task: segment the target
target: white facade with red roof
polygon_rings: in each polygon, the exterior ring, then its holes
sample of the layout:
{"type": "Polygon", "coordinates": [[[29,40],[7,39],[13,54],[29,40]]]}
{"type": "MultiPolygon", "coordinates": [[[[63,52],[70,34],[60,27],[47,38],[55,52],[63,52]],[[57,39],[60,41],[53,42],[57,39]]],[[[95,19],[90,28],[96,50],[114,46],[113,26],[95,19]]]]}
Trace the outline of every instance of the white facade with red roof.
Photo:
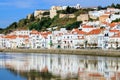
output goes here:
{"type": "Polygon", "coordinates": [[[4,48],[5,47],[5,43],[4,34],[0,34],[0,48],[4,48]]]}
{"type": "Polygon", "coordinates": [[[90,25],[82,25],[81,28],[82,26],[82,31],[87,32],[89,32],[93,30],[93,29],[97,29],[90,25]]]}
{"type": "Polygon", "coordinates": [[[63,34],[62,39],[62,48],[65,49],[70,49],[70,48],[74,49],[80,47],[82,47],[80,48],[84,47],[84,42],[85,38],[84,37],[86,33],[86,32],[83,31],[78,29],[74,29],[70,32],[65,34],[63,34]]]}
{"type": "Polygon", "coordinates": [[[91,48],[89,47],[94,48],[103,48],[101,49],[106,48],[108,48],[108,44],[109,36],[108,32],[104,29],[95,29],[87,33],[86,38],[87,43],[87,47],[88,47],[91,48]]]}
{"type": "Polygon", "coordinates": [[[109,43],[109,47],[112,48],[116,48],[120,47],[120,30],[119,33],[115,34],[114,35],[110,37],[109,43]]]}
{"type": "MultiPolygon", "coordinates": [[[[44,48],[52,49],[51,48],[55,49],[58,48],[69,49],[82,48],[89,47],[93,48],[98,47],[103,49],[110,48],[111,48],[112,45],[113,47],[114,48],[120,47],[119,46],[119,41],[120,35],[119,37],[120,29],[120,23],[118,22],[111,22],[113,23],[104,22],[96,24],[93,23],[95,22],[86,22],[86,23],[81,25],[78,29],[68,30],[64,29],[66,28],[61,28],[61,30],[57,31],[48,31],[40,32],[35,30],[29,31],[31,30],[17,30],[10,33],[6,35],[0,35],[0,48],[29,48],[33,49],[44,48]],[[116,47],[115,42],[117,45],[117,47],[116,47]]],[[[104,13],[109,15],[110,12],[109,12],[104,13]]]]}

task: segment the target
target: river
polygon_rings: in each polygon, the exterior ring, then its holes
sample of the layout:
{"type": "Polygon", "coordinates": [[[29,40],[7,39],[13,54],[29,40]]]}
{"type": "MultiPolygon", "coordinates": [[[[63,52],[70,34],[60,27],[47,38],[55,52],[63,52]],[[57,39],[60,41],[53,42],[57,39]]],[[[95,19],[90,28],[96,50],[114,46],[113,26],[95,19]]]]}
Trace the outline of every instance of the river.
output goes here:
{"type": "Polygon", "coordinates": [[[0,80],[59,80],[67,80],[65,79],[72,80],[110,80],[119,80],[120,78],[120,58],[118,57],[107,57],[87,56],[75,55],[51,54],[46,54],[28,53],[30,54],[24,53],[0,53],[0,80]]]}

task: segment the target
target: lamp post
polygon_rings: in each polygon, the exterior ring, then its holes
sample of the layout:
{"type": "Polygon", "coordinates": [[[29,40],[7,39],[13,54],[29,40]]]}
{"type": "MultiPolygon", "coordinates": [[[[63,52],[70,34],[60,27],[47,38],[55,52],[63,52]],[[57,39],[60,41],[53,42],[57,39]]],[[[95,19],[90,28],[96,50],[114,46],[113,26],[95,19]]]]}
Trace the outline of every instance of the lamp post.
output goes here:
{"type": "Polygon", "coordinates": [[[83,47],[87,48],[88,41],[86,39],[84,43],[86,45],[83,47]]]}

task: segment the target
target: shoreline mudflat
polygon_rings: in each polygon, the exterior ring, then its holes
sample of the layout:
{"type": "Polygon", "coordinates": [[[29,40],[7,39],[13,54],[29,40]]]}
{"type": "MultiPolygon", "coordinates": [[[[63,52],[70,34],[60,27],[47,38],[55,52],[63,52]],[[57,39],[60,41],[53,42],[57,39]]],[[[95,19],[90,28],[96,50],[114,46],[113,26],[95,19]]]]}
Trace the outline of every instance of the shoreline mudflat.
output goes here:
{"type": "Polygon", "coordinates": [[[98,56],[113,57],[120,57],[120,50],[108,50],[94,49],[0,49],[0,52],[12,52],[21,53],[19,52],[24,53],[42,53],[57,54],[64,54],[79,55],[83,55],[94,56],[98,56]]]}

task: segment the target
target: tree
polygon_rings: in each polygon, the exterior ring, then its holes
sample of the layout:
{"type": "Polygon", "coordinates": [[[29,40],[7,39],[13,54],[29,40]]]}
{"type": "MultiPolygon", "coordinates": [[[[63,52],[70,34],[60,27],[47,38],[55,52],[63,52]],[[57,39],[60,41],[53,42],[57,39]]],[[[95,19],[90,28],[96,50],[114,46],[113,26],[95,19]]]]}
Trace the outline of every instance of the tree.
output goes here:
{"type": "Polygon", "coordinates": [[[118,19],[111,21],[114,22],[120,22],[120,18],[116,18],[118,19]]]}
{"type": "Polygon", "coordinates": [[[116,4],[116,8],[120,9],[120,4],[116,4]]]}
{"type": "Polygon", "coordinates": [[[78,9],[74,8],[68,6],[66,9],[67,10],[60,10],[56,12],[58,13],[67,14],[71,14],[78,11],[78,9]]]}
{"type": "Polygon", "coordinates": [[[69,25],[65,26],[67,30],[72,30],[74,28],[78,28],[79,26],[82,22],[83,21],[77,21],[71,24],[67,24],[69,25]]]}
{"type": "Polygon", "coordinates": [[[97,10],[101,10],[102,8],[102,6],[98,6],[97,9],[97,10]]]}
{"type": "Polygon", "coordinates": [[[41,20],[36,22],[34,22],[30,25],[29,26],[30,31],[31,30],[34,29],[39,31],[42,30],[46,30],[46,28],[47,28],[52,24],[52,20],[48,17],[45,17],[41,18],[41,20]]]}
{"type": "Polygon", "coordinates": [[[107,8],[107,7],[98,6],[97,9],[98,10],[108,9],[107,8]]]}
{"type": "Polygon", "coordinates": [[[17,27],[24,27],[27,23],[27,19],[22,19],[20,20],[19,21],[17,25],[19,26],[17,27]]]}
{"type": "Polygon", "coordinates": [[[50,15],[50,12],[44,12],[43,15],[50,15]]]}
{"type": "Polygon", "coordinates": [[[19,26],[17,26],[17,22],[13,22],[13,23],[9,25],[6,29],[15,29],[19,26]]]}
{"type": "Polygon", "coordinates": [[[114,3],[112,3],[111,7],[114,8],[116,7],[114,3]]]}
{"type": "Polygon", "coordinates": [[[30,22],[34,21],[35,20],[34,13],[33,13],[30,18],[30,22]]]}

